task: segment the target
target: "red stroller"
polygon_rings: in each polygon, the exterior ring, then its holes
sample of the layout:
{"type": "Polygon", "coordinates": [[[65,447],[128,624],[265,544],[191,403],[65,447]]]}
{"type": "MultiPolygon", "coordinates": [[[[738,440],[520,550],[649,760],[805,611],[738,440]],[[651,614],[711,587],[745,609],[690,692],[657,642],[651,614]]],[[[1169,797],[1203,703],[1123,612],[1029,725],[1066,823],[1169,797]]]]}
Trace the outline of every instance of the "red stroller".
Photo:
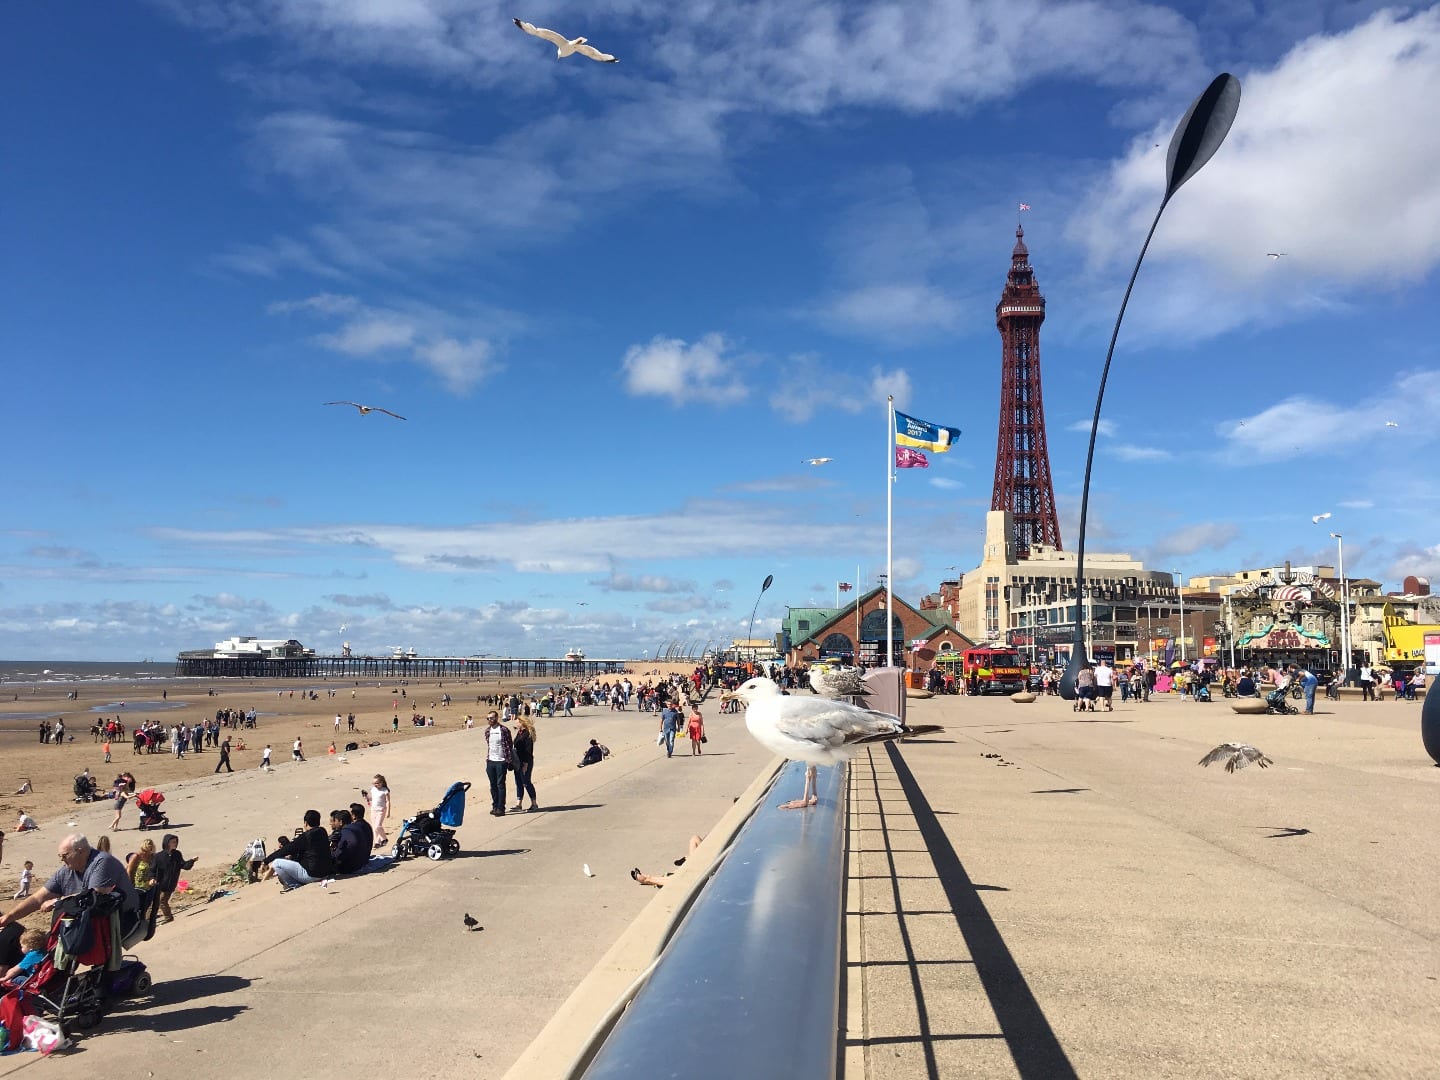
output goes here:
{"type": "Polygon", "coordinates": [[[160,808],[166,797],[161,793],[153,789],[147,788],[136,795],[136,804],[140,814],[139,829],[168,828],[169,824],[168,818],[160,808]]]}

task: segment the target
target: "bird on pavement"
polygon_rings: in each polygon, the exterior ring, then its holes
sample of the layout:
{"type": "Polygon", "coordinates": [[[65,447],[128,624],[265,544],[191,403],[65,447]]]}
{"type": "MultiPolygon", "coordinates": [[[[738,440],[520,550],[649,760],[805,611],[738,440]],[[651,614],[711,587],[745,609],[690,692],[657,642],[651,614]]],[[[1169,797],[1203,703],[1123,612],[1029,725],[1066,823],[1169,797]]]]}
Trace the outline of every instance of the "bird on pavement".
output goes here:
{"type": "Polygon", "coordinates": [[[356,408],[362,416],[367,415],[372,412],[379,412],[404,421],[406,418],[387,409],[379,407],[374,407],[351,401],[331,401],[323,404],[330,405],[348,405],[356,408]]]}
{"type": "Polygon", "coordinates": [[[557,60],[577,53],[599,62],[608,63],[617,63],[618,59],[613,55],[601,52],[587,43],[588,39],[584,37],[569,39],[554,31],[534,25],[513,17],[514,24],[526,33],[554,44],[557,48],[557,60]]]}
{"type": "Polygon", "coordinates": [[[847,760],[857,746],[943,731],[939,725],[907,725],[897,717],[828,698],[784,695],[772,679],[761,677],[746,681],[733,694],[746,705],[746,727],[756,740],[779,756],[808,763],[803,797],[781,805],[781,809],[798,809],[814,805],[819,801],[815,791],[816,765],[833,765],[847,760]]]}
{"type": "Polygon", "coordinates": [[[827,670],[813,667],[809,673],[809,684],[812,691],[822,697],[833,699],[843,699],[868,696],[870,692],[869,688],[865,683],[859,669],[855,667],[840,667],[827,670]]]}
{"type": "Polygon", "coordinates": [[[1207,767],[1212,763],[1224,761],[1226,772],[1232,773],[1238,769],[1243,769],[1253,762],[1258,764],[1263,769],[1274,762],[1256,748],[1247,744],[1232,742],[1227,742],[1216,747],[1199,760],[1198,764],[1207,767]]]}
{"type": "Polygon", "coordinates": [[[463,921],[467,931],[475,931],[482,928],[477,920],[468,913],[463,916],[463,921]]]}

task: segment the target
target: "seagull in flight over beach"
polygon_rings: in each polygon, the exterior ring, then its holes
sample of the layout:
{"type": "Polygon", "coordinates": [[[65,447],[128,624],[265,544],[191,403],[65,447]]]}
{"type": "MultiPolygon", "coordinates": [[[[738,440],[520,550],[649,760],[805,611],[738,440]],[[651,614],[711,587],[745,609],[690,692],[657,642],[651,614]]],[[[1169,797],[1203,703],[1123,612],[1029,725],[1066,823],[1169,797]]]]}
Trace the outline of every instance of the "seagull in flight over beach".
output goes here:
{"type": "Polygon", "coordinates": [[[327,405],[348,405],[356,408],[362,416],[367,415],[372,412],[379,412],[404,421],[406,418],[387,409],[379,407],[374,407],[351,401],[333,401],[324,403],[327,405]]]}
{"type": "Polygon", "coordinates": [[[1399,423],[1392,421],[1386,421],[1384,425],[1388,428],[1399,428],[1399,423]]]}
{"type": "Polygon", "coordinates": [[[554,31],[514,18],[512,20],[516,26],[529,35],[538,37],[557,46],[557,60],[577,53],[599,62],[608,63],[618,63],[617,57],[600,51],[587,43],[588,39],[584,37],[569,39],[554,31]]]}
{"type": "Polygon", "coordinates": [[[1267,257],[1276,260],[1288,254],[1287,253],[1281,252],[1267,252],[1267,257]]]}
{"type": "Polygon", "coordinates": [[[1238,769],[1243,769],[1253,762],[1259,764],[1262,769],[1274,762],[1256,748],[1243,743],[1227,742],[1216,747],[1199,760],[1198,764],[1205,767],[1214,762],[1225,762],[1226,771],[1232,773],[1238,769]]]}
{"type": "Polygon", "coordinates": [[[1321,521],[1330,518],[1333,514],[1330,512],[1326,512],[1321,514],[1312,516],[1312,522],[1317,524],[1321,521]]]}
{"type": "Polygon", "coordinates": [[[814,466],[820,466],[832,462],[834,459],[830,457],[817,457],[802,460],[802,464],[808,464],[814,466]]]}
{"type": "Polygon", "coordinates": [[[816,765],[834,765],[847,760],[855,747],[863,744],[895,740],[944,730],[936,725],[908,726],[896,716],[825,698],[784,695],[772,678],[758,677],[743,684],[732,694],[746,705],[746,726],[754,738],[768,749],[785,758],[809,763],[802,798],[781,805],[780,809],[800,809],[817,804],[815,791],[816,765]]]}

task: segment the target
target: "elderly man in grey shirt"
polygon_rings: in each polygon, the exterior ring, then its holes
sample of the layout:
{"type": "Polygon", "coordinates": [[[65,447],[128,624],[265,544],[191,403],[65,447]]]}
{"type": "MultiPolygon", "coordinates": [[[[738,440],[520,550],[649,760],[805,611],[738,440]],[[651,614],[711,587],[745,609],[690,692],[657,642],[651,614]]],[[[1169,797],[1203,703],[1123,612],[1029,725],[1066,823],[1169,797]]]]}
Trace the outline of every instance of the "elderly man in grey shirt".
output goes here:
{"type": "Polygon", "coordinates": [[[0,927],[23,918],[37,910],[54,906],[54,901],[92,889],[103,892],[118,891],[122,897],[121,910],[128,922],[139,913],[140,898],[129,878],[123,863],[111,854],[93,848],[83,834],[72,834],[61,840],[57,852],[62,865],[40,888],[18,903],[9,911],[0,915],[0,927]]]}

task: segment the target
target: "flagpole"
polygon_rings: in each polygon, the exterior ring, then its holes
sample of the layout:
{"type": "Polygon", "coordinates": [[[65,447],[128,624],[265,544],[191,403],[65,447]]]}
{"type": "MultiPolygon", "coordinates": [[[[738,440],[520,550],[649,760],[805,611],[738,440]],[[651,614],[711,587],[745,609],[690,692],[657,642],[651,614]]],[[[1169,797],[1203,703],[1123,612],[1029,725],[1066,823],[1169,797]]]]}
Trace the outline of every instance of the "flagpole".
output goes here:
{"type": "Polygon", "coordinates": [[[887,456],[887,486],[886,588],[885,607],[887,651],[885,667],[893,666],[894,652],[892,603],[893,589],[893,494],[895,483],[895,444],[896,424],[893,394],[887,397],[888,405],[887,456]]]}
{"type": "Polygon", "coordinates": [[[852,653],[852,665],[857,667],[861,664],[859,651],[861,622],[860,611],[860,598],[862,594],[860,571],[860,564],[857,564],[855,581],[857,594],[857,598],[855,615],[856,621],[856,633],[852,653]]]}

